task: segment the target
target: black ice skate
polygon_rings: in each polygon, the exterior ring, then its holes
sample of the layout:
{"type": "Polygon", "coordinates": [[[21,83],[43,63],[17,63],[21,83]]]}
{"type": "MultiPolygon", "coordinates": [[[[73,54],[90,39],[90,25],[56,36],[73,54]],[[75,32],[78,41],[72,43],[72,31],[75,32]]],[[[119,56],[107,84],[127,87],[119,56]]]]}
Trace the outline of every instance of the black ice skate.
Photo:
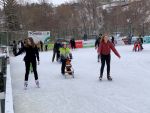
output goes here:
{"type": "Polygon", "coordinates": [[[107,76],[107,78],[109,81],[113,81],[112,80],[111,76],[107,76]]]}

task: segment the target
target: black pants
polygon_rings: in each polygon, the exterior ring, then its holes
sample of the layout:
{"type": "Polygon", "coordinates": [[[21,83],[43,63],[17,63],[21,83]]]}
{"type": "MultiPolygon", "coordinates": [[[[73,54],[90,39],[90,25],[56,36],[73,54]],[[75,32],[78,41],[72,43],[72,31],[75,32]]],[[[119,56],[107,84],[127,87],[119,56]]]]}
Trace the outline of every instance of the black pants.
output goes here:
{"type": "Polygon", "coordinates": [[[98,53],[98,61],[99,61],[101,57],[98,53]]]}
{"type": "Polygon", "coordinates": [[[61,69],[61,73],[64,74],[65,74],[65,69],[66,63],[66,59],[61,59],[62,64],[61,69]]]}
{"type": "Polygon", "coordinates": [[[111,55],[110,54],[108,55],[101,55],[101,66],[100,75],[102,78],[105,65],[105,61],[107,65],[107,76],[111,75],[110,74],[110,65],[111,55]]]}
{"type": "Polygon", "coordinates": [[[16,55],[17,51],[17,49],[15,48],[13,48],[13,54],[16,55]]]}
{"type": "Polygon", "coordinates": [[[35,80],[38,80],[37,67],[36,61],[25,61],[26,72],[25,75],[25,81],[29,81],[28,80],[30,69],[30,64],[32,64],[32,66],[34,74],[35,80]]]}
{"type": "Polygon", "coordinates": [[[57,62],[60,57],[60,53],[58,52],[53,52],[52,62],[54,62],[54,60],[56,55],[56,61],[57,59],[57,62]]]}

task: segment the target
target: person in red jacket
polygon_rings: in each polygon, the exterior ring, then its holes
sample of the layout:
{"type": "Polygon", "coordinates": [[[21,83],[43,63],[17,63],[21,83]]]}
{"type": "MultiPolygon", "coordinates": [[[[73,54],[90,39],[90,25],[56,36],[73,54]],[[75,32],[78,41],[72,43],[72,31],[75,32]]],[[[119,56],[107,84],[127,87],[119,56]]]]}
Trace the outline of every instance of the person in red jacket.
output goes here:
{"type": "Polygon", "coordinates": [[[120,59],[121,57],[119,53],[118,53],[114,46],[112,42],[110,42],[107,35],[103,35],[105,36],[102,36],[99,48],[98,47],[98,51],[101,56],[101,64],[100,75],[99,79],[102,80],[104,68],[105,66],[105,61],[107,65],[107,79],[111,81],[112,79],[110,75],[110,68],[111,54],[111,49],[115,54],[115,55],[119,57],[120,59]]]}

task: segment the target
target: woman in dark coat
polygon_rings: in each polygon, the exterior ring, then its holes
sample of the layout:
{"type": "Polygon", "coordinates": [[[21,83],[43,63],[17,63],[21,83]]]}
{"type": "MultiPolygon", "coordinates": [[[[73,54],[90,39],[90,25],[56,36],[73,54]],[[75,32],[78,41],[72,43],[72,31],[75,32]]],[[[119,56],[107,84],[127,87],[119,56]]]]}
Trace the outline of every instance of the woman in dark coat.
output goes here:
{"type": "Polygon", "coordinates": [[[24,47],[14,56],[17,56],[23,53],[24,52],[26,52],[26,54],[24,58],[25,66],[26,70],[25,75],[24,88],[27,89],[28,83],[28,79],[30,68],[30,64],[32,64],[34,74],[36,86],[39,88],[39,83],[37,69],[37,65],[36,58],[38,62],[38,66],[39,64],[39,53],[37,48],[32,38],[27,38],[25,42],[25,43],[24,47]]]}
{"type": "Polygon", "coordinates": [[[75,39],[72,39],[71,38],[70,43],[72,49],[76,49],[75,39]]]}

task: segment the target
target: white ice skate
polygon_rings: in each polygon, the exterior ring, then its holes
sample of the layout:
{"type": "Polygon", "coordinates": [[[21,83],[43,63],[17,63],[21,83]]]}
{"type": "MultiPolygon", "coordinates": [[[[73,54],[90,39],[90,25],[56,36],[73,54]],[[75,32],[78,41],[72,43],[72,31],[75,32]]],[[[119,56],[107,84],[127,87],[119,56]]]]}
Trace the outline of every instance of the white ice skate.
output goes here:
{"type": "Polygon", "coordinates": [[[99,80],[102,81],[102,77],[100,75],[99,80]]]}
{"type": "Polygon", "coordinates": [[[40,85],[38,80],[35,80],[35,81],[37,88],[40,88],[40,85]]]}
{"type": "Polygon", "coordinates": [[[24,84],[24,90],[27,90],[28,82],[29,81],[25,81],[24,84]]]}

